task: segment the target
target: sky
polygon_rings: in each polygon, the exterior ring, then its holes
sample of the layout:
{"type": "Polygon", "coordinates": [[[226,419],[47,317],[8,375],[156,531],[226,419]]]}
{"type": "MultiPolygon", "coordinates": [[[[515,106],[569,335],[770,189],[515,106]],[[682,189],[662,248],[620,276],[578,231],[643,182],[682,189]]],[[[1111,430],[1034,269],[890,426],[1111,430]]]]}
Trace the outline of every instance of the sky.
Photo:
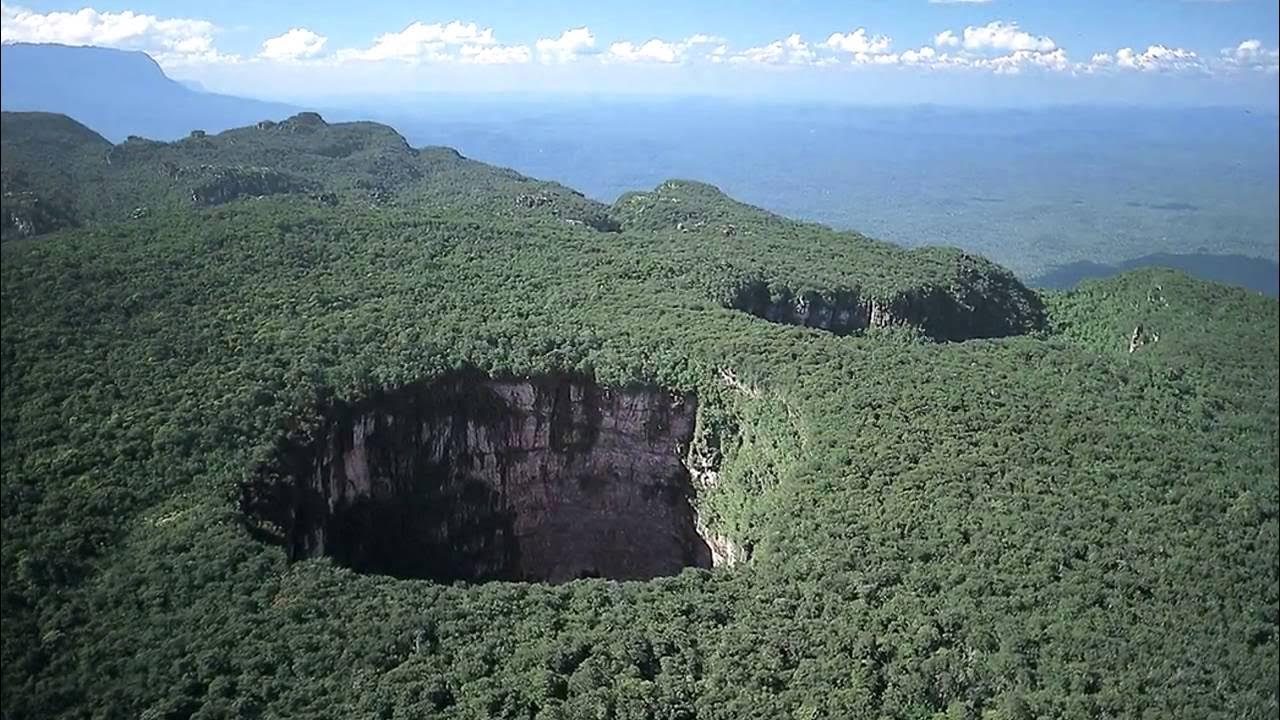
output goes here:
{"type": "Polygon", "coordinates": [[[592,0],[522,0],[353,3],[349,0],[184,2],[132,1],[89,4],[54,2],[2,3],[2,41],[96,45],[146,51],[172,76],[217,92],[302,102],[378,97],[397,102],[429,93],[635,95],[702,95],[783,100],[796,99],[875,104],[1033,105],[1063,103],[1277,106],[1280,17],[1275,0],[863,0],[788,2],[781,0],[650,0],[644,3],[609,3],[592,0]]]}

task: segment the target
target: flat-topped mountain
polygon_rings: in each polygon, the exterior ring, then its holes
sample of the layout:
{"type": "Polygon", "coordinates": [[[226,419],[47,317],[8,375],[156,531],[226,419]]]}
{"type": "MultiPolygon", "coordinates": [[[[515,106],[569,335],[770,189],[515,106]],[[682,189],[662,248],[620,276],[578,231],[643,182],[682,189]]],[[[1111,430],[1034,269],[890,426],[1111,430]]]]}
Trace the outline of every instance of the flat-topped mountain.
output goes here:
{"type": "Polygon", "coordinates": [[[133,133],[160,139],[177,139],[197,127],[212,131],[250,124],[264,118],[280,119],[297,112],[298,108],[283,104],[197,91],[169,78],[152,58],[143,52],[106,48],[6,42],[0,49],[0,105],[6,111],[45,111],[71,115],[106,137],[118,141],[133,133]]]}

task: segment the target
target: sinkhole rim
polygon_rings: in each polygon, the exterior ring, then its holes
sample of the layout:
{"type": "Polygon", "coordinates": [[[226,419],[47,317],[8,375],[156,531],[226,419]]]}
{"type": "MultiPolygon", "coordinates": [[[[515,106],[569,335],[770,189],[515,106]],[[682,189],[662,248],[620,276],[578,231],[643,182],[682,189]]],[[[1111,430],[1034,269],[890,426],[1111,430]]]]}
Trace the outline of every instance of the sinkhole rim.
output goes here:
{"type": "Polygon", "coordinates": [[[256,538],[284,546],[291,562],[324,556],[357,573],[450,583],[525,582],[554,584],[589,577],[620,581],[649,580],[678,575],[688,568],[710,569],[726,563],[728,539],[716,537],[702,524],[697,511],[698,481],[689,462],[699,405],[697,395],[650,384],[603,385],[588,375],[561,373],[502,378],[465,370],[378,391],[356,402],[331,398],[318,405],[314,417],[298,416],[300,430],[280,437],[276,450],[241,487],[241,513],[256,538]],[[427,489],[406,506],[393,490],[420,486],[427,489]],[[385,554],[400,546],[422,553],[417,559],[398,561],[385,554]],[[352,487],[377,502],[358,512],[352,487]],[[390,527],[409,536],[371,538],[390,527]],[[415,443],[407,454],[396,449],[397,438],[415,443]],[[405,518],[426,517],[421,533],[405,518]],[[531,446],[511,448],[501,443],[514,438],[531,446]]]}

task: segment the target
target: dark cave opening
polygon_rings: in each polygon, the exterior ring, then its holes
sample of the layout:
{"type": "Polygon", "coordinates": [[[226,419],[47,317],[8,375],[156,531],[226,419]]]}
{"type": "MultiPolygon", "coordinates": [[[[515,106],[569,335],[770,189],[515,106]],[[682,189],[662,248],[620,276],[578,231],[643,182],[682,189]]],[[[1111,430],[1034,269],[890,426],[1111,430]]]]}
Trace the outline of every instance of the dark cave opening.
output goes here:
{"type": "Polygon", "coordinates": [[[560,582],[579,578],[644,579],[679,573],[684,567],[711,567],[713,554],[700,532],[692,502],[695,491],[683,458],[694,429],[697,398],[654,387],[615,389],[575,375],[506,380],[461,375],[384,392],[355,404],[337,402],[325,409],[305,441],[283,440],[274,461],[263,466],[253,480],[242,487],[241,505],[253,528],[285,546],[292,560],[326,556],[359,572],[450,582],[500,580],[560,582]]]}

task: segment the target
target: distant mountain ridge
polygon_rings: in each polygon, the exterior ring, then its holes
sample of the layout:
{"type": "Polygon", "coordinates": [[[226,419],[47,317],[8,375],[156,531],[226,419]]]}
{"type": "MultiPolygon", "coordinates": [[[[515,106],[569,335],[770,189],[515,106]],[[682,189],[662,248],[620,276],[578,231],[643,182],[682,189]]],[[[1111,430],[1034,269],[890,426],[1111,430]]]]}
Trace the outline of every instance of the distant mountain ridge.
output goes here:
{"type": "Polygon", "coordinates": [[[133,134],[159,140],[175,140],[197,129],[215,132],[268,119],[277,120],[297,113],[300,109],[290,105],[197,91],[168,77],[154,59],[143,52],[49,44],[10,43],[0,47],[0,105],[4,110],[53,112],[72,116],[109,140],[118,142],[133,134]]]}
{"type": "Polygon", "coordinates": [[[301,112],[280,122],[265,120],[215,134],[196,129],[173,143],[132,137],[116,145],[70,117],[52,112],[0,112],[4,161],[0,169],[0,199],[4,204],[0,234],[5,240],[42,234],[68,227],[129,220],[154,211],[220,205],[240,198],[291,195],[329,206],[344,203],[373,206],[406,205],[478,206],[485,216],[541,217],[615,231],[606,206],[563,186],[526,177],[513,171],[467,160],[449,147],[413,148],[390,127],[368,122],[329,124],[316,112],[301,112]]]}
{"type": "Polygon", "coordinates": [[[1036,295],[995,263],[950,247],[908,249],[819,225],[793,221],[733,200],[711,184],[669,179],[650,192],[627,194],[611,207],[562,185],[468,159],[447,146],[414,148],[392,127],[370,122],[327,123],[317,112],[301,112],[281,122],[265,121],[215,134],[195,130],[177,142],[161,142],[135,137],[114,145],[69,117],[49,113],[4,111],[0,239],[16,240],[76,227],[129,226],[198,216],[213,222],[222,204],[234,213],[249,203],[265,201],[304,215],[459,217],[515,229],[520,242],[533,235],[588,232],[585,242],[646,246],[662,263],[651,272],[694,288],[716,303],[778,322],[822,328],[840,334],[905,324],[939,341],[1018,334],[1043,327],[1043,305],[1036,295]],[[785,260],[766,262],[763,253],[783,238],[795,246],[785,260]]]}
{"type": "Polygon", "coordinates": [[[1177,269],[1204,280],[1240,286],[1273,297],[1280,296],[1280,266],[1270,259],[1233,254],[1190,253],[1186,254],[1157,253],[1114,264],[1104,264],[1085,261],[1058,266],[1028,282],[1031,286],[1066,291],[1086,280],[1110,277],[1128,271],[1149,267],[1165,267],[1177,269]]]}

